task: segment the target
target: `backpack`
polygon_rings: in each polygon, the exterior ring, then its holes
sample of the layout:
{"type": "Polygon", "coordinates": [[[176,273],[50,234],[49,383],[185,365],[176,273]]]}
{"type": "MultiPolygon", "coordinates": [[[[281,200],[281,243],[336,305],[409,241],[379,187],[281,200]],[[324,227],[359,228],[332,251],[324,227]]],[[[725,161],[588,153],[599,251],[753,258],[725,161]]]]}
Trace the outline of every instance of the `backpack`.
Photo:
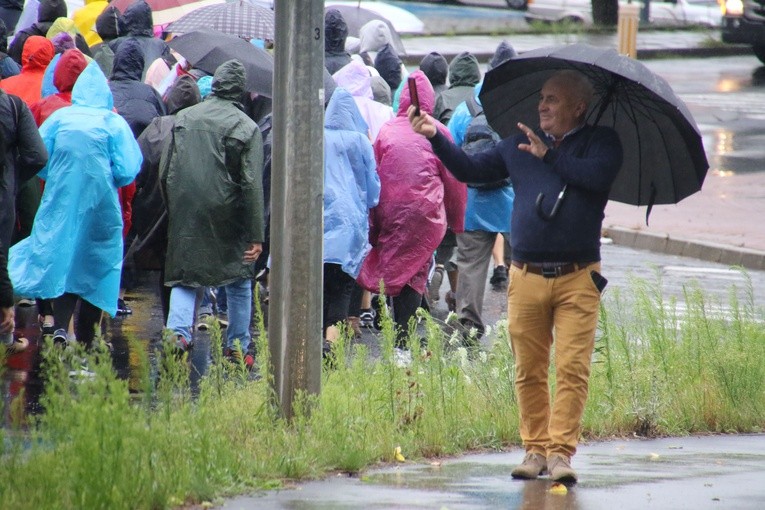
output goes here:
{"type": "MultiPolygon", "coordinates": [[[[469,155],[491,149],[501,140],[500,136],[490,127],[487,120],[482,107],[472,94],[466,101],[467,106],[470,113],[473,117],[466,130],[462,145],[462,149],[469,155]]],[[[501,188],[511,184],[509,177],[498,181],[490,183],[467,183],[468,187],[484,190],[491,190],[501,188]]]]}

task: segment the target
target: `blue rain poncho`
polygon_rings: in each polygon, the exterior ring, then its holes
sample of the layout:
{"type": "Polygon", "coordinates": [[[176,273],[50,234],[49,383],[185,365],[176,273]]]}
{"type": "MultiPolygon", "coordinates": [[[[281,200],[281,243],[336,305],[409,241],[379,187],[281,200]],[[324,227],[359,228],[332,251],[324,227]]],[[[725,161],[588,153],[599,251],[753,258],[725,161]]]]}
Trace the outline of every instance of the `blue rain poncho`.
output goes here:
{"type": "Polygon", "coordinates": [[[113,100],[105,77],[96,63],[92,61],[79,77],[72,91],[72,106],[58,110],[42,124],[40,134],[50,155],[48,163],[38,175],[47,182],[30,236],[10,248],[9,273],[17,294],[28,297],[55,298],[67,293],[75,294],[113,316],[116,312],[123,253],[122,227],[123,223],[117,189],[132,182],[141,167],[141,152],[126,121],[112,110],[113,100]]]}
{"type": "Polygon", "coordinates": [[[355,278],[360,270],[362,262],[371,248],[368,240],[369,229],[368,210],[378,204],[381,187],[371,143],[367,136],[367,127],[351,94],[339,86],[333,93],[326,110],[324,138],[325,142],[324,161],[324,262],[339,264],[344,272],[355,278]]]}

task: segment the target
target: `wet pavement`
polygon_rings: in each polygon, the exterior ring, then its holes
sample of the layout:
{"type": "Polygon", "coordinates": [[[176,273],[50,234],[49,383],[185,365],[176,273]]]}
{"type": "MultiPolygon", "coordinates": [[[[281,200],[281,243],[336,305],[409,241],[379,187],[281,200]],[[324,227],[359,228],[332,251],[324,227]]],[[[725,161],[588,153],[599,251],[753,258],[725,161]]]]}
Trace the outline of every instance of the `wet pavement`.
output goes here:
{"type": "Polygon", "coordinates": [[[485,509],[562,510],[723,509],[752,510],[765,508],[765,486],[762,473],[765,468],[765,435],[718,436],[671,438],[648,440],[618,440],[581,445],[573,462],[581,481],[564,494],[551,493],[552,483],[545,477],[532,481],[517,481],[510,478],[510,470],[523,457],[520,449],[505,453],[475,454],[453,459],[421,463],[411,462],[369,470],[359,478],[340,475],[284,489],[235,498],[219,507],[226,510],[263,509],[342,509],[371,508],[485,509]]]}

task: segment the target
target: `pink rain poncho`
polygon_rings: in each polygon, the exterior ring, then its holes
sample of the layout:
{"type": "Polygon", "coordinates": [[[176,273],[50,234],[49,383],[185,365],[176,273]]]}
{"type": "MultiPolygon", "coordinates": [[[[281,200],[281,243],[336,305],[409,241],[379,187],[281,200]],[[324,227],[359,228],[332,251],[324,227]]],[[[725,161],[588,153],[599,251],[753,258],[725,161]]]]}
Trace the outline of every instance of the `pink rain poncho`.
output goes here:
{"type": "MultiPolygon", "coordinates": [[[[466,197],[466,186],[455,179],[435,155],[428,140],[412,131],[406,113],[411,103],[408,85],[404,85],[397,117],[383,126],[374,144],[374,151],[381,183],[381,193],[379,204],[370,214],[370,241],[372,249],[365,260],[357,280],[361,286],[374,292],[379,292],[379,282],[383,280],[386,295],[397,296],[407,284],[420,294],[425,292],[430,261],[449,225],[456,233],[463,232],[466,197]]],[[[416,81],[421,110],[431,114],[436,101],[433,89],[425,75],[420,70],[412,74],[416,81]]],[[[451,136],[445,126],[437,122],[439,130],[451,140],[451,136]]]]}
{"type": "Polygon", "coordinates": [[[354,60],[336,72],[333,76],[337,86],[345,88],[352,95],[361,114],[369,128],[370,138],[374,143],[382,126],[395,117],[391,108],[381,103],[374,102],[370,71],[363,63],[354,60]]]}

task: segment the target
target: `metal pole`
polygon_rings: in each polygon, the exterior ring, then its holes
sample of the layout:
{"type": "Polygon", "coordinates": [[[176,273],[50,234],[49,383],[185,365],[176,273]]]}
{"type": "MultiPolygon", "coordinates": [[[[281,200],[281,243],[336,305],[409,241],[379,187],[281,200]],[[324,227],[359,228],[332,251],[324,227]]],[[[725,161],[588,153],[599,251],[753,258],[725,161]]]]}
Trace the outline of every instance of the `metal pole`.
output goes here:
{"type": "Polygon", "coordinates": [[[276,28],[273,98],[272,209],[272,229],[269,318],[269,343],[273,373],[274,390],[283,416],[292,418],[294,400],[299,393],[319,394],[321,380],[323,209],[323,126],[324,100],[323,78],[324,56],[324,26],[323,3],[312,0],[277,0],[275,6],[276,28]]]}

